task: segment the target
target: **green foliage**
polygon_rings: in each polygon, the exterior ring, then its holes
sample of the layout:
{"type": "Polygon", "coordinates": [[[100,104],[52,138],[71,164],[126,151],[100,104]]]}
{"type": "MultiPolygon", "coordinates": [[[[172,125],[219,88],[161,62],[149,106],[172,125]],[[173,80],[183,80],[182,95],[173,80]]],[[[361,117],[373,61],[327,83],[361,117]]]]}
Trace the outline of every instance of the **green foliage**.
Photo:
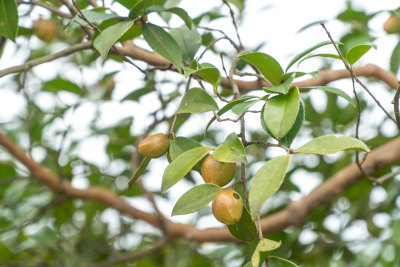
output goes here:
{"type": "Polygon", "coordinates": [[[347,61],[351,66],[357,61],[366,53],[373,47],[376,48],[376,46],[369,45],[365,44],[361,44],[353,47],[347,52],[346,59],[347,61]]]}
{"type": "MultiPolygon", "coordinates": [[[[29,64],[22,67],[23,71],[0,81],[2,104],[10,93],[22,99],[21,110],[0,113],[0,129],[32,158],[58,177],[61,184],[71,184],[76,197],[66,196],[63,190],[55,192],[36,178],[46,174],[28,170],[5,150],[0,149],[0,266],[102,266],[135,255],[141,255],[134,263],[126,261],[118,265],[157,266],[259,266],[266,261],[271,266],[313,266],[397,266],[400,262],[400,223],[397,217],[400,185],[396,177],[376,188],[365,178],[330,202],[312,210],[305,222],[296,222],[296,228],[268,232],[268,240],[258,231],[258,217],[274,216],[297,197],[306,195],[303,188],[312,189],[354,162],[354,151],[332,156],[326,155],[351,150],[367,152],[395,138],[399,133],[388,129],[389,120],[372,121],[371,117],[380,111],[365,93],[350,96],[343,90],[322,82],[332,68],[332,60],[343,60],[339,55],[317,51],[334,46],[331,41],[320,42],[299,53],[290,51],[287,68],[283,69],[278,56],[264,53],[265,44],[250,44],[242,38],[245,47],[220,29],[212,29],[214,22],[232,24],[232,12],[240,32],[241,20],[249,17],[245,10],[247,2],[243,0],[222,1],[192,19],[189,12],[179,0],[134,0],[96,1],[99,8],[84,0],[73,1],[81,12],[59,17],[70,11],[57,0],[32,2],[0,0],[0,53],[15,50],[16,63],[22,49],[26,49],[26,60],[42,61],[43,57],[82,42],[91,41],[94,48],[67,54],[51,60],[63,66],[51,65],[49,74],[29,64]],[[194,228],[209,227],[210,201],[224,188],[203,182],[199,176],[202,162],[213,149],[212,156],[220,162],[240,163],[241,167],[231,185],[244,201],[243,214],[239,221],[223,230],[209,229],[225,242],[232,236],[242,242],[198,245],[195,241],[201,239],[194,228]],[[134,146],[142,134],[157,131],[170,135],[169,156],[158,159],[142,158],[134,146]],[[31,45],[29,38],[34,34],[28,22],[33,21],[39,9],[46,17],[49,13],[58,27],[56,42],[31,45]],[[157,244],[173,228],[178,234],[180,225],[166,222],[166,228],[156,226],[161,222],[149,212],[142,211],[141,201],[148,200],[159,208],[167,220],[175,221],[175,216],[193,213],[181,228],[194,230],[179,238],[172,238],[159,249],[157,244]],[[360,224],[367,233],[362,241],[345,240],[345,233],[360,224]],[[323,67],[309,70],[299,69],[302,63],[310,58],[323,67]],[[120,203],[108,202],[115,195],[134,206],[120,211],[120,203]],[[149,48],[164,59],[135,47],[132,51],[124,42],[134,40],[136,46],[149,48]],[[313,98],[316,90],[322,91],[327,102],[313,98]],[[357,126],[366,142],[352,137],[357,126]],[[121,46],[125,58],[111,50],[114,45],[121,46]],[[374,251],[368,255],[353,248],[357,242],[366,251],[374,251]],[[95,151],[87,151],[87,142],[94,142],[95,151]],[[136,180],[146,173],[143,183],[135,187],[136,180]],[[102,197],[95,194],[99,188],[108,191],[102,197]],[[381,190],[382,200],[376,201],[375,191],[381,190]],[[303,239],[307,232],[316,237],[312,240],[303,239]],[[237,84],[239,92],[225,87],[237,84]],[[164,204],[173,207],[171,217],[164,204]],[[235,81],[229,81],[227,73],[233,74],[235,81]],[[385,217],[389,223],[381,223],[379,217],[385,217]],[[129,217],[132,208],[137,216],[129,217]],[[96,201],[103,197],[107,199],[102,203],[96,201]],[[107,116],[112,123],[103,123],[107,116]],[[214,123],[220,127],[208,129],[214,123]]],[[[375,29],[371,31],[371,20],[382,11],[370,14],[347,1],[346,9],[336,16],[335,21],[347,25],[341,36],[331,28],[331,34],[345,61],[352,67],[383,37],[375,29]]],[[[385,100],[393,98],[394,92],[381,90],[381,81],[374,81],[374,92],[391,114],[392,105],[385,100]]],[[[400,44],[397,39],[388,66],[393,73],[399,72],[400,44]]],[[[397,171],[396,162],[372,174],[377,177],[397,171]]],[[[308,29],[320,22],[303,27],[308,29]]]]}
{"type": "Polygon", "coordinates": [[[257,214],[263,203],[278,190],[282,183],[289,165],[290,159],[290,155],[285,155],[274,158],[266,162],[256,173],[252,179],[250,186],[249,193],[249,205],[252,218],[256,219],[257,214]]]}
{"type": "Polygon", "coordinates": [[[366,144],[359,140],[355,138],[344,136],[327,135],[325,136],[321,136],[314,139],[310,141],[298,149],[297,148],[296,153],[302,153],[325,154],[330,154],[335,153],[340,151],[353,150],[361,150],[369,153],[370,149],[366,145],[366,144]]]}
{"type": "Polygon", "coordinates": [[[258,232],[256,225],[249,212],[247,206],[245,206],[244,210],[243,208],[243,213],[238,223],[234,225],[229,225],[228,228],[230,232],[233,236],[239,240],[246,242],[251,242],[255,240],[257,238],[258,232]]]}
{"type": "Polygon", "coordinates": [[[234,162],[245,163],[247,162],[246,153],[243,144],[235,133],[230,133],[225,140],[221,145],[216,148],[213,154],[214,159],[215,159],[222,162],[234,162]]]}
{"type": "Polygon", "coordinates": [[[18,27],[18,23],[19,17],[18,15],[17,4],[15,0],[1,0],[0,3],[0,34],[11,40],[15,42],[15,39],[17,35],[18,27]]]}
{"type": "Polygon", "coordinates": [[[182,153],[171,162],[165,170],[163,176],[161,188],[161,191],[164,192],[169,188],[175,184],[185,176],[193,167],[193,166],[213,149],[209,147],[197,147],[186,151],[182,153]]]}
{"type": "Polygon", "coordinates": [[[95,40],[94,39],[93,45],[99,52],[104,59],[106,58],[108,53],[110,49],[115,43],[120,38],[133,26],[134,22],[132,21],[124,21],[126,22],[121,22],[111,26],[107,28],[99,34],[95,40]]]}
{"type": "Polygon", "coordinates": [[[281,242],[277,242],[272,240],[267,239],[264,239],[260,240],[253,254],[251,259],[251,263],[253,267],[257,267],[261,266],[263,260],[267,255],[266,251],[267,252],[274,250],[280,247],[281,246],[281,242]]]}
{"type": "Polygon", "coordinates": [[[271,132],[272,136],[279,140],[287,134],[293,126],[296,120],[300,105],[300,97],[298,88],[294,87],[288,94],[284,95],[279,95],[269,99],[265,105],[263,112],[263,119],[267,128],[271,132]]]}
{"type": "Polygon", "coordinates": [[[188,113],[200,113],[219,109],[218,106],[214,99],[204,90],[201,88],[193,88],[186,92],[175,114],[188,113]]]}
{"type": "Polygon", "coordinates": [[[143,36],[146,41],[151,48],[157,53],[172,63],[179,71],[181,70],[182,52],[181,48],[175,40],[170,34],[160,27],[150,23],[147,23],[142,26],[143,36]]]}
{"type": "Polygon", "coordinates": [[[264,77],[273,85],[278,85],[282,84],[281,77],[283,75],[283,71],[278,61],[271,56],[267,54],[259,52],[250,52],[238,57],[243,60],[257,68],[264,77]]]}
{"type": "Polygon", "coordinates": [[[131,187],[140,176],[145,172],[147,167],[151,160],[151,158],[147,157],[145,157],[140,165],[140,166],[136,171],[132,177],[129,181],[129,187],[131,187]]]}
{"type": "Polygon", "coordinates": [[[187,214],[192,213],[201,209],[208,205],[212,200],[217,193],[221,191],[221,187],[209,183],[205,183],[207,184],[202,184],[195,186],[186,192],[179,198],[174,207],[171,216],[187,214]]]}

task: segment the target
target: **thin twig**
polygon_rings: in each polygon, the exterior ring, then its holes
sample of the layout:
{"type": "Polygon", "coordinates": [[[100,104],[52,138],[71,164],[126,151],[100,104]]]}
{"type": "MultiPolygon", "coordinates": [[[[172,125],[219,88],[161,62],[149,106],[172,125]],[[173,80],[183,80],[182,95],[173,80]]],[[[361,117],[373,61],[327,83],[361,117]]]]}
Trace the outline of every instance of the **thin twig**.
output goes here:
{"type": "Polygon", "coordinates": [[[48,55],[32,60],[26,62],[26,63],[8,68],[6,69],[0,70],[0,78],[6,75],[23,71],[26,71],[35,66],[45,63],[50,62],[56,59],[67,56],[71,54],[79,51],[93,48],[91,42],[83,42],[85,43],[80,43],[76,44],[56,53],[48,55]]]}
{"type": "Polygon", "coordinates": [[[20,1],[22,0],[18,1],[17,2],[18,5],[22,4],[27,5],[38,6],[42,7],[59,16],[64,18],[68,18],[70,19],[73,17],[70,15],[71,14],[65,13],[61,11],[55,7],[48,4],[36,1],[20,1]]]}
{"type": "Polygon", "coordinates": [[[215,117],[218,122],[229,121],[236,123],[236,122],[240,121],[240,120],[245,114],[246,113],[242,113],[237,119],[225,118],[222,119],[217,113],[214,109],[213,113],[215,117]]]}
{"type": "Polygon", "coordinates": [[[267,142],[261,141],[250,141],[246,142],[246,144],[244,144],[245,147],[249,145],[258,144],[267,145],[265,146],[274,147],[281,148],[285,150],[286,152],[291,153],[292,151],[291,149],[287,147],[282,145],[283,144],[275,144],[267,142]]]}
{"type": "Polygon", "coordinates": [[[226,39],[232,44],[237,52],[241,51],[242,50],[240,46],[239,46],[224,32],[222,30],[216,29],[211,28],[202,26],[197,26],[195,27],[210,31],[216,31],[222,34],[225,38],[226,39]]]}
{"type": "Polygon", "coordinates": [[[259,239],[262,240],[263,240],[263,235],[261,223],[260,213],[258,210],[257,215],[257,221],[258,231],[259,239]]]}
{"type": "Polygon", "coordinates": [[[400,89],[400,82],[399,80],[398,85],[394,98],[392,102],[394,106],[394,112],[396,119],[398,129],[400,129],[400,116],[399,107],[400,89]]]}
{"type": "Polygon", "coordinates": [[[391,179],[400,174],[400,169],[397,170],[391,173],[384,175],[379,178],[378,178],[376,182],[381,185],[382,184],[387,181],[391,179]]]}
{"type": "Polygon", "coordinates": [[[232,22],[234,26],[235,30],[238,40],[239,43],[241,48],[243,48],[243,47],[240,36],[238,31],[238,27],[236,21],[233,9],[231,7],[227,1],[225,0],[223,0],[224,4],[229,8],[231,19],[232,17],[232,22]]]}
{"type": "Polygon", "coordinates": [[[397,124],[395,119],[391,116],[381,104],[377,98],[373,95],[366,85],[363,84],[354,73],[353,69],[352,68],[347,62],[342,55],[331,35],[330,33],[323,22],[320,22],[321,26],[323,27],[332,43],[334,47],[341,59],[346,68],[350,73],[351,75],[356,81],[371,97],[375,102],[382,110],[386,115],[387,117],[397,124]]]}

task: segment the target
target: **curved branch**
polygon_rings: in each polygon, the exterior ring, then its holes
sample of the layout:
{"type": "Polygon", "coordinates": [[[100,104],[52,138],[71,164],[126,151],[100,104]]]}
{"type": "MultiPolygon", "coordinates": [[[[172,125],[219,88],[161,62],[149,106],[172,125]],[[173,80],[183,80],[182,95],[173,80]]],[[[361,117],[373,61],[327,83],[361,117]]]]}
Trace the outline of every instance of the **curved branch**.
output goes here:
{"type": "Polygon", "coordinates": [[[0,70],[0,78],[6,75],[23,71],[25,71],[35,66],[48,62],[50,62],[56,59],[67,56],[78,51],[89,49],[93,47],[91,43],[89,42],[85,42],[83,43],[79,43],[61,51],[51,54],[32,60],[26,62],[26,63],[8,68],[6,69],[0,70]]]}
{"type": "Polygon", "coordinates": [[[48,4],[36,1],[31,1],[25,2],[21,0],[20,0],[16,2],[19,6],[20,4],[31,5],[36,5],[42,7],[59,16],[63,18],[67,18],[71,19],[72,17],[70,14],[66,13],[65,13],[61,11],[57,8],[48,4]]]}
{"type": "MultiPolygon", "coordinates": [[[[4,134],[0,132],[0,145],[4,147],[17,159],[29,169],[33,176],[49,187],[53,190],[64,194],[70,197],[100,202],[110,207],[114,208],[123,214],[139,219],[143,220],[156,227],[161,227],[159,219],[156,215],[141,211],[131,206],[117,195],[109,190],[99,187],[90,187],[86,189],[76,189],[68,182],[60,179],[41,165],[32,159],[19,147],[4,134]]],[[[312,211],[322,205],[327,203],[363,178],[363,176],[355,163],[352,163],[334,175],[313,191],[307,196],[296,202],[292,202],[283,210],[266,217],[261,220],[262,229],[264,234],[270,234],[284,229],[291,225],[295,226],[301,224],[312,211]]],[[[201,230],[192,225],[176,223],[166,219],[167,236],[171,238],[180,237],[199,242],[239,242],[230,233],[227,228],[211,228],[201,230]]],[[[367,158],[363,164],[363,168],[369,175],[383,167],[388,166],[400,160],[400,137],[399,137],[375,149],[369,153],[367,158]]]]}
{"type": "MultiPolygon", "coordinates": [[[[125,42],[123,47],[117,49],[123,54],[134,59],[146,62],[151,65],[164,68],[171,65],[169,61],[154,53],[146,50],[135,45],[130,42],[125,42]]],[[[384,82],[391,88],[397,88],[397,77],[391,72],[372,64],[367,64],[367,65],[353,69],[355,75],[362,77],[370,77],[384,82]]],[[[351,74],[346,70],[323,70],[319,72],[318,80],[313,78],[303,81],[292,83],[300,87],[307,87],[320,85],[324,85],[330,82],[346,78],[351,78],[351,74]]],[[[244,92],[261,89],[264,86],[269,86],[260,80],[252,81],[235,80],[236,83],[241,91],[244,92]]],[[[227,77],[222,77],[221,81],[221,85],[228,88],[231,88],[231,83],[227,77]]]]}

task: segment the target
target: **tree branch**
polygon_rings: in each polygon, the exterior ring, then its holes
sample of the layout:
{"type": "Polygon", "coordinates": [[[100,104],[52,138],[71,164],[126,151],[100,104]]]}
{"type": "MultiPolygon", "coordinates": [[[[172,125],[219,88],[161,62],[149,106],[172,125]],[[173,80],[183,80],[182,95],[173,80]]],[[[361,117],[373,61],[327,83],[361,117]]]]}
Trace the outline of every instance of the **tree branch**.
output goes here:
{"type": "Polygon", "coordinates": [[[26,63],[8,68],[6,69],[0,70],[0,78],[6,75],[23,71],[26,71],[31,68],[38,65],[45,63],[50,62],[56,59],[67,56],[78,51],[84,50],[92,48],[92,44],[89,42],[85,42],[83,43],[79,43],[61,51],[32,60],[26,62],[26,63]]]}
{"type": "MultiPolygon", "coordinates": [[[[171,63],[157,54],[141,48],[129,42],[125,42],[123,47],[117,49],[125,55],[134,59],[146,62],[152,66],[163,67],[169,67],[171,63]]],[[[370,77],[384,82],[391,88],[397,88],[397,77],[391,72],[372,64],[367,64],[367,65],[353,69],[354,74],[360,77],[370,77]]],[[[347,78],[351,78],[351,74],[345,69],[343,70],[321,70],[317,79],[314,78],[294,83],[292,84],[300,87],[307,87],[327,84],[330,82],[347,78]]],[[[254,90],[258,90],[265,86],[269,86],[264,82],[259,80],[251,81],[235,80],[235,82],[239,88],[243,93],[254,90]]],[[[221,85],[227,88],[231,88],[231,83],[227,77],[222,77],[221,81],[221,85]]]]}
{"type": "Polygon", "coordinates": [[[59,16],[63,18],[67,18],[71,19],[72,17],[70,14],[62,12],[57,8],[48,4],[36,1],[24,1],[20,0],[16,2],[19,6],[21,4],[30,5],[34,5],[42,7],[59,16]]]}
{"type": "MultiPolygon", "coordinates": [[[[147,213],[139,210],[131,206],[114,193],[106,189],[94,186],[86,189],[77,189],[71,186],[69,182],[62,180],[32,159],[19,147],[4,134],[0,132],[0,145],[4,147],[17,159],[30,170],[33,176],[55,191],[64,194],[69,197],[100,202],[125,214],[134,218],[143,220],[156,227],[161,227],[159,219],[156,215],[147,213]]],[[[302,223],[313,210],[330,201],[363,178],[362,174],[354,162],[334,175],[307,196],[296,202],[292,202],[283,210],[262,219],[261,223],[263,234],[270,234],[284,229],[291,225],[296,226],[302,223]]],[[[212,228],[200,230],[191,225],[172,222],[166,219],[165,221],[168,234],[170,238],[181,237],[199,242],[239,242],[230,233],[227,228],[212,228]]],[[[400,160],[400,137],[393,140],[379,147],[368,154],[368,158],[363,163],[363,168],[368,174],[372,174],[379,169],[392,164],[400,160]]]]}

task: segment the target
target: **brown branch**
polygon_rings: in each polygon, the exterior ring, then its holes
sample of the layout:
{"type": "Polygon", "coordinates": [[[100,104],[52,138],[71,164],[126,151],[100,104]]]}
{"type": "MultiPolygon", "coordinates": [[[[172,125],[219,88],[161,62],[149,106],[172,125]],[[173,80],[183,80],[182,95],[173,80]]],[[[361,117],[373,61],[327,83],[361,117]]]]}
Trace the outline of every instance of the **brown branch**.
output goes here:
{"type": "MultiPolygon", "coordinates": [[[[159,219],[156,215],[147,213],[139,210],[131,206],[114,193],[106,189],[99,187],[90,187],[86,189],[75,189],[69,182],[61,180],[32,159],[20,148],[4,134],[0,132],[0,145],[4,147],[16,158],[29,169],[33,176],[55,191],[70,197],[99,202],[116,209],[123,214],[139,219],[143,220],[156,227],[161,227],[159,219]]],[[[270,234],[284,229],[290,226],[300,225],[313,210],[330,201],[363,178],[361,173],[354,162],[334,175],[304,198],[296,202],[292,202],[283,210],[262,219],[261,223],[263,234],[270,234]]],[[[176,223],[166,220],[166,224],[168,236],[172,238],[177,237],[181,237],[199,242],[239,242],[230,233],[227,228],[212,228],[201,230],[191,225],[176,223]]],[[[367,173],[371,174],[381,168],[391,165],[400,159],[400,137],[393,140],[379,147],[368,154],[368,158],[363,163],[363,168],[367,173]]]]}
{"type": "Polygon", "coordinates": [[[42,7],[59,16],[63,18],[67,18],[71,19],[72,17],[70,14],[62,12],[57,8],[48,4],[36,1],[22,1],[20,0],[16,2],[19,6],[21,4],[30,5],[34,5],[42,7]]]}
{"type": "MultiPolygon", "coordinates": [[[[158,55],[135,45],[130,42],[125,42],[123,47],[118,49],[125,55],[134,59],[146,62],[152,66],[163,67],[165,68],[170,66],[170,62],[158,55]]],[[[354,74],[360,77],[367,77],[376,79],[384,82],[391,88],[397,88],[397,77],[391,72],[372,64],[368,64],[361,67],[357,67],[353,69],[354,74]]],[[[300,87],[307,87],[327,84],[330,82],[347,78],[351,78],[351,74],[345,69],[343,70],[321,70],[317,79],[314,78],[294,83],[292,84],[300,87]]],[[[265,82],[257,80],[251,81],[235,80],[235,82],[241,91],[244,92],[261,89],[264,86],[268,86],[265,82]]],[[[222,77],[221,81],[221,85],[227,88],[231,88],[231,83],[227,77],[222,77]]]]}
{"type": "Polygon", "coordinates": [[[26,62],[26,63],[8,68],[6,69],[0,70],[0,78],[6,75],[23,71],[26,71],[35,66],[45,63],[50,62],[56,59],[67,56],[78,51],[84,50],[92,48],[92,44],[89,42],[85,42],[83,43],[79,43],[61,51],[51,54],[32,60],[26,62]]]}

